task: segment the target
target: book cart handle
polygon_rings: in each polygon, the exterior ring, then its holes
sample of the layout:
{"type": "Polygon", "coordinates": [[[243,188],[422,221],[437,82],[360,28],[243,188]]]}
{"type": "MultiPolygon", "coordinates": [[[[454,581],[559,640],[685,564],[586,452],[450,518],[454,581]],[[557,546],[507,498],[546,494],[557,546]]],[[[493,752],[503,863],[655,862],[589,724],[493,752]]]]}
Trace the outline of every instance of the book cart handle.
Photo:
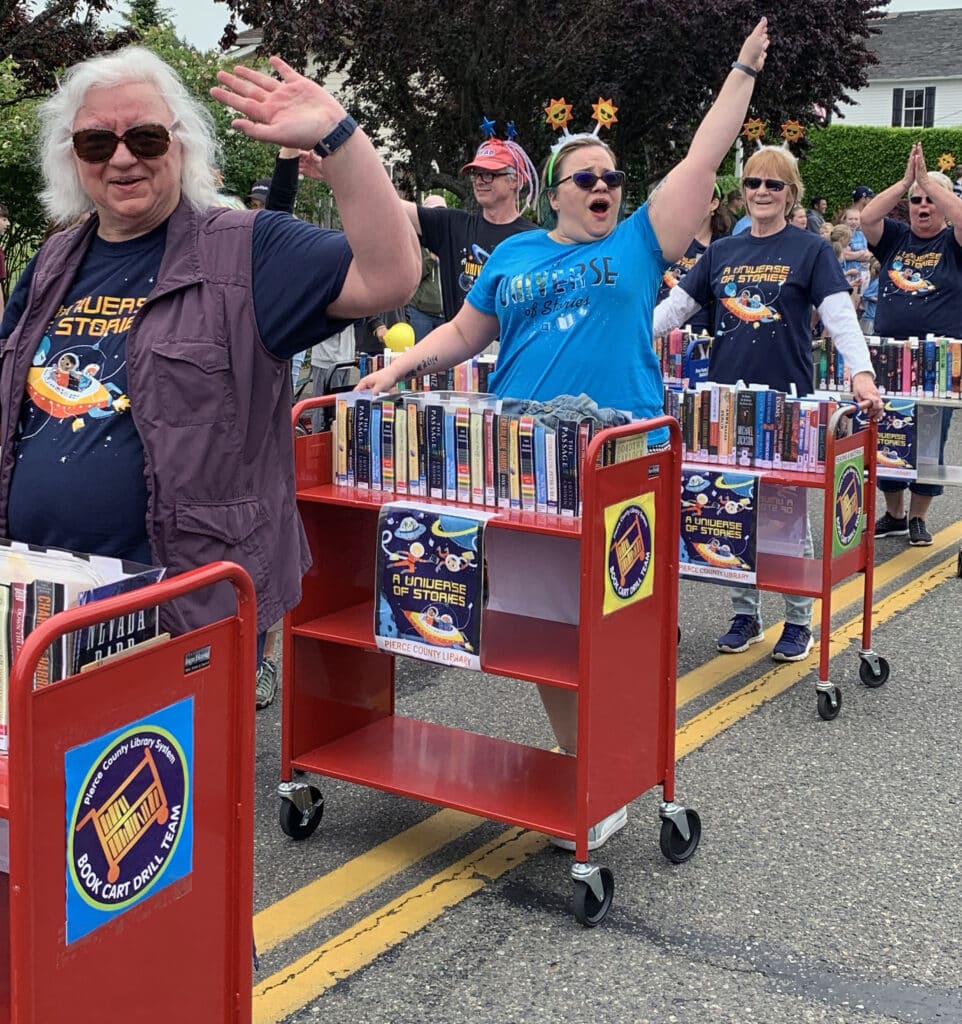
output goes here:
{"type": "Polygon", "coordinates": [[[292,407],[291,415],[292,419],[292,425],[296,428],[299,421],[305,412],[327,406],[332,406],[335,402],[337,396],[333,394],[308,397],[298,402],[292,407]]]}
{"type": "Polygon", "coordinates": [[[253,583],[244,569],[232,562],[220,560],[136,590],[59,612],[34,629],[25,640],[23,646],[11,668],[10,679],[11,701],[22,693],[25,699],[32,689],[32,681],[38,661],[49,646],[63,636],[88,626],[131,612],[163,604],[219,582],[231,582],[234,588],[238,604],[237,614],[241,624],[240,634],[242,646],[256,627],[256,601],[253,583]]]}

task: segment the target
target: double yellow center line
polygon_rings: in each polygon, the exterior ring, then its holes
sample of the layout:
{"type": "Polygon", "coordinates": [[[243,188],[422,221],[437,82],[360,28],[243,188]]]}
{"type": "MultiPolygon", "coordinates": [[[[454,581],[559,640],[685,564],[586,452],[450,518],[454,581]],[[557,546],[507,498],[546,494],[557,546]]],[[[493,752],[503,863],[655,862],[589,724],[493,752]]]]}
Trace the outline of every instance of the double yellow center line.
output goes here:
{"type": "MultiPolygon", "coordinates": [[[[490,842],[410,890],[255,986],[253,997],[253,1024],[275,1024],[372,960],[547,845],[545,836],[510,827],[490,842]]],[[[484,819],[452,810],[443,810],[277,902],[254,917],[255,933],[259,950],[267,953],[388,880],[484,824],[484,819]]],[[[813,671],[811,660],[780,665],[681,725],[676,732],[676,758],[683,757],[813,671]]],[[[679,708],[768,655],[767,645],[755,645],[743,654],[716,658],[679,679],[677,699],[679,708]]],[[[955,574],[957,554],[953,555],[873,605],[873,629],[955,574]]],[[[875,568],[875,585],[877,593],[919,563],[920,551],[909,549],[875,568]]],[[[832,594],[833,610],[841,610],[862,602],[864,580],[860,575],[839,586],[832,594]]],[[[861,615],[836,628],[829,639],[832,658],[861,637],[861,615]]],[[[962,538],[962,521],[937,534],[934,547],[922,553],[926,557],[958,544],[962,538]]]]}

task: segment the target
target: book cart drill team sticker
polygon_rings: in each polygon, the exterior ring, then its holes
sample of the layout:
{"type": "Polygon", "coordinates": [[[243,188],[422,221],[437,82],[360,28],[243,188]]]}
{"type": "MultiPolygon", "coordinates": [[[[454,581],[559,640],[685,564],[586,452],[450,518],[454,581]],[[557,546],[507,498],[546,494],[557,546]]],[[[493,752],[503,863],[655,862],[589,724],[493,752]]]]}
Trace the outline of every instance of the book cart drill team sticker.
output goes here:
{"type": "Polygon", "coordinates": [[[194,700],[188,698],[69,750],[64,755],[66,802],[66,942],[73,943],[192,872],[193,858],[192,792],[194,745],[194,700]]]}

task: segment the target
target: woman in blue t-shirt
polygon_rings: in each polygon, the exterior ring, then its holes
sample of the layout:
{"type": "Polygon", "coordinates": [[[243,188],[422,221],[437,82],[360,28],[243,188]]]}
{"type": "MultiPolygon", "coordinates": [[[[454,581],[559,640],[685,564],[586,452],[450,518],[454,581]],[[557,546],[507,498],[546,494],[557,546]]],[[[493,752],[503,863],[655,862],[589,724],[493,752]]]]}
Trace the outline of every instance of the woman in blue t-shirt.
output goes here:
{"type": "MultiPolygon", "coordinates": [[[[812,390],[811,310],[814,306],[850,370],[854,395],[860,406],[873,417],[881,414],[882,404],[874,379],[868,350],[850,299],[848,285],[830,244],[815,234],[786,223],[786,214],[802,196],[803,188],[794,156],[781,147],[762,147],[745,164],[742,186],[752,227],[747,232],[716,241],[655,312],[654,333],[661,334],[688,321],[699,307],[713,308],[714,329],[708,375],[711,382],[758,384],[804,396],[812,390]]],[[[760,593],[754,588],[733,588],[734,617],[729,630],[717,640],[718,651],[734,654],[763,639],[760,593]]],[[[785,594],[785,625],[771,656],[778,661],[800,661],[809,655],[813,644],[811,625],[812,598],[785,594]]],[[[805,557],[812,557],[811,532],[806,528],[805,557]]]]}
{"type": "MultiPolygon", "coordinates": [[[[768,47],[767,21],[763,17],[746,40],[715,102],[696,132],[687,155],[668,175],[645,204],[622,222],[624,172],[617,170],[613,151],[595,135],[569,136],[552,152],[543,173],[542,222],[547,231],[527,231],[503,241],[492,254],[456,316],[381,370],[362,379],[357,387],[386,392],[400,380],[443,370],[475,356],[500,334],[499,364],[490,384],[497,396],[547,401],[563,394],[584,392],[598,405],[629,411],[644,420],[662,414],[661,370],[653,350],[652,317],[659,280],[666,266],[681,258],[693,238],[713,190],[717,169],[739,131],[768,47]]],[[[550,687],[539,687],[560,747],[574,753],[577,735],[577,694],[550,687]]],[[[588,848],[595,849],[627,822],[624,807],[590,829],[588,848]]],[[[648,439],[654,444],[668,435],[662,430],[648,439]]]]}
{"type": "MultiPolygon", "coordinates": [[[[927,171],[920,142],[913,145],[903,177],[871,200],[861,213],[861,224],[871,250],[881,264],[874,330],[878,336],[900,340],[930,334],[962,339],[962,197],[954,194],[951,182],[943,173],[927,171]],[[907,191],[909,195],[909,225],[886,216],[907,191]]],[[[930,546],[933,540],[924,522],[933,497],[942,494],[942,486],[898,480],[878,480],[886,501],[886,511],[875,523],[875,537],[908,535],[911,546],[930,546]],[[903,495],[907,486],[911,493],[906,517],[903,495]]],[[[943,417],[943,447],[952,410],[945,410],[943,417]]]]}

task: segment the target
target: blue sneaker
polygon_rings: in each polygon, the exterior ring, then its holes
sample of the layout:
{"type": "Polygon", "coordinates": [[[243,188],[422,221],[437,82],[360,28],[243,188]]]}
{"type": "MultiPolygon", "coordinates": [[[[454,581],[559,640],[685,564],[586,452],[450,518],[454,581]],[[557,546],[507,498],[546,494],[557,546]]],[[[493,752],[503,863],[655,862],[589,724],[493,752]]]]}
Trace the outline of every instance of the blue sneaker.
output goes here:
{"type": "Polygon", "coordinates": [[[724,653],[740,653],[748,649],[749,645],[760,641],[765,637],[760,621],[755,617],[744,614],[738,614],[733,619],[729,631],[717,639],[717,649],[724,653]]]}
{"type": "Polygon", "coordinates": [[[807,657],[812,649],[814,641],[810,627],[785,622],[781,637],[774,647],[772,655],[773,660],[783,662],[794,662],[802,660],[807,657]]]}

